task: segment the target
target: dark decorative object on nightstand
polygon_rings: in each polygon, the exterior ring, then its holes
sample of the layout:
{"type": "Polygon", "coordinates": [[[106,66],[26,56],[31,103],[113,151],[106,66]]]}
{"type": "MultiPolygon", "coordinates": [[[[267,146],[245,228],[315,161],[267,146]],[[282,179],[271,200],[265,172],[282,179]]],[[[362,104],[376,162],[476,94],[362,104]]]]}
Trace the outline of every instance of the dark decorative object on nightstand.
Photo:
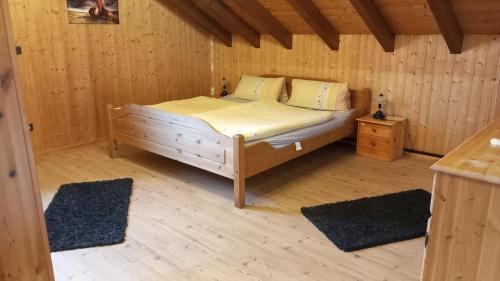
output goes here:
{"type": "Polygon", "coordinates": [[[220,96],[222,97],[226,96],[230,94],[228,90],[227,89],[228,81],[224,78],[223,77],[222,82],[223,88],[221,93],[220,96]]]}
{"type": "Polygon", "coordinates": [[[377,105],[378,110],[371,116],[376,119],[385,120],[386,118],[386,114],[382,111],[386,109],[385,108],[387,104],[387,99],[382,93],[374,99],[377,105]]]}

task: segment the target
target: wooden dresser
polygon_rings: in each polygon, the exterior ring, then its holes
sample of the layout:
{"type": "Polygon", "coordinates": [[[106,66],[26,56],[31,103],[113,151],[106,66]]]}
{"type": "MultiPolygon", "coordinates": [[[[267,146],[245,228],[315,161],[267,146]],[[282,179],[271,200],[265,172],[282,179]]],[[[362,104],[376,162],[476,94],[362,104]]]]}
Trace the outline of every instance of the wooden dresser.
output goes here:
{"type": "Polygon", "coordinates": [[[401,117],[387,116],[386,120],[374,119],[369,115],[357,119],[358,123],[357,150],[358,155],[375,159],[387,161],[392,161],[398,158],[403,154],[405,135],[405,129],[406,119],[401,117]]]}
{"type": "Polygon", "coordinates": [[[445,281],[449,280],[476,281],[500,281],[500,147],[494,147],[489,144],[492,137],[500,139],[500,119],[498,119],[436,163],[432,168],[435,172],[431,210],[432,214],[428,228],[428,242],[425,253],[422,280],[427,281],[445,281]]]}

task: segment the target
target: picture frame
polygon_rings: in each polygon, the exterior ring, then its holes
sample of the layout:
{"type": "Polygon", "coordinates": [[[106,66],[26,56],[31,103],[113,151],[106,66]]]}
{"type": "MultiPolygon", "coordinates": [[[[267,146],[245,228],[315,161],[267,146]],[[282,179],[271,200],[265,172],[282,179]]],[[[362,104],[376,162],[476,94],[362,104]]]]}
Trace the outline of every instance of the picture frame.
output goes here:
{"type": "Polygon", "coordinates": [[[70,24],[120,24],[119,11],[119,0],[66,0],[68,9],[68,19],[70,24]]]}

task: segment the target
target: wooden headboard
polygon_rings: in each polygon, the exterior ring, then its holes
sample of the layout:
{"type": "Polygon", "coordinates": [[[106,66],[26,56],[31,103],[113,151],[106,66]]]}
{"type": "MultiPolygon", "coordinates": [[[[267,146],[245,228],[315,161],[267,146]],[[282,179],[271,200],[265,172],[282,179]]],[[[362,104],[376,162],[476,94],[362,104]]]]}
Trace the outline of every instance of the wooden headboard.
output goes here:
{"type": "MultiPolygon", "coordinates": [[[[364,88],[366,89],[358,90],[350,89],[351,108],[356,109],[360,109],[363,114],[369,114],[371,110],[372,99],[371,95],[372,95],[370,88],[364,88]]],[[[336,82],[338,81],[324,79],[308,78],[307,77],[283,76],[271,74],[266,74],[261,77],[274,78],[281,77],[285,77],[287,90],[288,94],[292,94],[292,80],[295,79],[312,80],[326,82],[336,82]]]]}

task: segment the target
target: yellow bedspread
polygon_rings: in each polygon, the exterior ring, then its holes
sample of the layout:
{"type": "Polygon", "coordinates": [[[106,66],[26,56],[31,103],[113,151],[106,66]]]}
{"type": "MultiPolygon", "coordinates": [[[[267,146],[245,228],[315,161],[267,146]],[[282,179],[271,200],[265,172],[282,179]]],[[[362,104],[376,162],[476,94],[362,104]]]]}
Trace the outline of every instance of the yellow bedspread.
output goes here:
{"type": "Polygon", "coordinates": [[[165,111],[183,115],[191,115],[204,112],[227,108],[228,107],[238,105],[238,103],[233,102],[220,99],[212,98],[204,96],[194,97],[190,99],[178,100],[165,102],[158,104],[148,106],[165,111]]]}
{"type": "Polygon", "coordinates": [[[211,125],[214,129],[223,134],[230,137],[239,134],[243,135],[246,141],[252,141],[274,136],[321,123],[332,119],[334,115],[332,111],[324,111],[295,107],[282,104],[278,102],[260,101],[256,101],[242,104],[223,100],[204,97],[192,98],[194,99],[166,102],[151,107],[179,114],[187,115],[202,119],[211,125]]]}

